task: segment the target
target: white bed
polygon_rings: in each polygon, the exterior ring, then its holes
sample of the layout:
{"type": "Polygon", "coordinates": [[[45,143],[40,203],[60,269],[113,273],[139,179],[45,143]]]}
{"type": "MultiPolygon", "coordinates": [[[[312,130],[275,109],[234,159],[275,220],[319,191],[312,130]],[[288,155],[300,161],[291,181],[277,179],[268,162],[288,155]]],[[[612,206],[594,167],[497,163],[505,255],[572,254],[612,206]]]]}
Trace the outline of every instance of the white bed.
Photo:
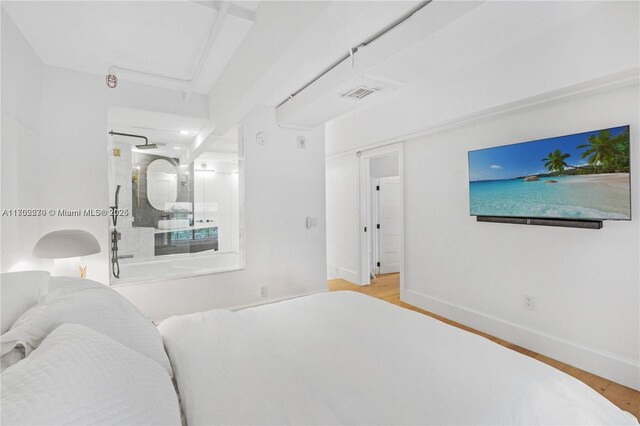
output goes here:
{"type": "Polygon", "coordinates": [[[431,318],[361,294],[349,292],[325,293],[234,312],[219,310],[169,318],[156,329],[135,306],[111,288],[89,280],[36,273],[0,274],[2,292],[0,421],[1,425],[40,424],[180,425],[181,408],[189,425],[248,424],[370,424],[638,424],[633,416],[621,410],[583,383],[557,370],[484,339],[431,318]],[[179,399],[171,378],[177,382],[179,399]]]}
{"type": "Polygon", "coordinates": [[[638,424],[633,416],[621,410],[583,383],[553,368],[482,338],[420,314],[354,292],[335,292],[310,296],[235,312],[220,310],[169,318],[159,326],[180,392],[183,410],[190,425],[211,424],[561,424],[638,424]]]}

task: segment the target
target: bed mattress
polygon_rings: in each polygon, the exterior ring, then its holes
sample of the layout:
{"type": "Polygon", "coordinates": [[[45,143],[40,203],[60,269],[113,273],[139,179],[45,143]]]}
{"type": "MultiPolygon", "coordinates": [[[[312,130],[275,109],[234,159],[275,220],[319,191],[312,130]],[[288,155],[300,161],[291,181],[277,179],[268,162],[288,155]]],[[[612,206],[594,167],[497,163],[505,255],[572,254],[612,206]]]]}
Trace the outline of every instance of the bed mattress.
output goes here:
{"type": "Polygon", "coordinates": [[[617,407],[580,381],[538,361],[505,348],[486,339],[451,326],[424,315],[355,292],[333,292],[314,295],[234,312],[218,310],[169,318],[159,325],[172,364],[187,421],[190,425],[209,424],[531,424],[638,424],[633,416],[617,407]]]}

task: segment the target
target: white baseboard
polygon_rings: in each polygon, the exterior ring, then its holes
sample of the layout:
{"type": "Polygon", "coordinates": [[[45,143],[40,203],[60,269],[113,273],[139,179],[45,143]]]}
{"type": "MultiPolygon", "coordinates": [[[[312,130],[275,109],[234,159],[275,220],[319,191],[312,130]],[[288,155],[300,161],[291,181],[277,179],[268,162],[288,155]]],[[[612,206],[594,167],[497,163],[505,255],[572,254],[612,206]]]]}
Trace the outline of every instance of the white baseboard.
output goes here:
{"type": "Polygon", "coordinates": [[[338,268],[338,277],[344,280],[348,281],[352,283],[357,284],[358,281],[357,276],[357,272],[342,268],[338,268]]]}
{"type": "Polygon", "coordinates": [[[640,391],[640,365],[619,358],[611,354],[608,354],[570,342],[558,337],[534,330],[479,312],[468,309],[412,290],[406,289],[402,297],[405,302],[486,333],[544,355],[640,391]]]}
{"type": "Polygon", "coordinates": [[[350,282],[357,285],[357,272],[353,271],[343,268],[335,267],[337,266],[327,265],[327,273],[328,279],[342,279],[350,282]]]}

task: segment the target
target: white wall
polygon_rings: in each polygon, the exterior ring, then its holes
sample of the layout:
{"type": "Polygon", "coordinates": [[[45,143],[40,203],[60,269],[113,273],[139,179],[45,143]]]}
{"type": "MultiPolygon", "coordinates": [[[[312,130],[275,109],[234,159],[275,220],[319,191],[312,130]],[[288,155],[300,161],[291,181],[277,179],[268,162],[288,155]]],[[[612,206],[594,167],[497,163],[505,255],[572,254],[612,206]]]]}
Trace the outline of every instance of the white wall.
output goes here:
{"type": "Polygon", "coordinates": [[[375,178],[394,177],[399,175],[399,159],[397,154],[392,154],[384,157],[374,158],[370,160],[369,169],[371,177],[375,178]]]}
{"type": "Polygon", "coordinates": [[[330,279],[341,278],[351,282],[358,282],[357,274],[358,268],[357,246],[358,230],[358,179],[357,158],[355,153],[326,160],[326,191],[327,255],[328,275],[330,279]]]}
{"type": "MultiPolygon", "coordinates": [[[[638,363],[640,339],[639,244],[640,221],[636,213],[632,222],[607,222],[600,231],[478,223],[468,215],[468,180],[466,156],[469,150],[625,124],[632,125],[632,147],[638,147],[640,122],[638,85],[538,106],[488,119],[479,123],[416,139],[405,144],[405,211],[406,289],[405,300],[526,347],[636,388],[640,387],[638,363]],[[536,297],[536,311],[523,309],[524,294],[536,297]]],[[[634,150],[632,162],[633,212],[640,212],[638,150],[634,150]]]]}
{"type": "Polygon", "coordinates": [[[243,154],[245,171],[245,242],[246,264],[244,270],[178,280],[169,280],[151,284],[141,284],[116,288],[152,318],[160,319],[171,315],[228,306],[239,306],[266,301],[259,298],[261,285],[269,285],[269,300],[273,300],[322,291],[326,291],[326,261],[324,179],[324,127],[308,131],[285,129],[276,126],[274,108],[260,106],[242,121],[243,154]],[[268,134],[268,143],[263,145],[256,144],[255,136],[260,130],[268,134]],[[318,227],[308,230],[305,226],[307,216],[318,217],[318,227]],[[307,149],[296,149],[296,138],[299,134],[307,138],[307,149]]]}
{"type": "MultiPolygon", "coordinates": [[[[23,208],[39,208],[38,148],[41,142],[41,132],[40,128],[42,88],[44,66],[3,8],[1,10],[2,74],[2,119],[1,124],[2,136],[0,151],[2,160],[1,169],[1,192],[0,209],[23,208]]],[[[30,269],[38,267],[39,263],[23,255],[30,252],[41,235],[38,218],[2,216],[0,224],[2,233],[0,266],[3,272],[10,269],[30,269]]]]}

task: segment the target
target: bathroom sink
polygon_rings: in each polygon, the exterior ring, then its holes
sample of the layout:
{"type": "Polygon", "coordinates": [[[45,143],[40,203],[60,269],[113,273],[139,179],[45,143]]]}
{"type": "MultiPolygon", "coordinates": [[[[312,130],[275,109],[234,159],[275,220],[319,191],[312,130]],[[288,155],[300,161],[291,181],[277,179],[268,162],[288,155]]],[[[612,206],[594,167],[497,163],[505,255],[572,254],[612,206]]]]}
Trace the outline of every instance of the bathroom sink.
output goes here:
{"type": "Polygon", "coordinates": [[[189,228],[189,219],[165,219],[158,221],[158,229],[167,230],[189,228]]]}

